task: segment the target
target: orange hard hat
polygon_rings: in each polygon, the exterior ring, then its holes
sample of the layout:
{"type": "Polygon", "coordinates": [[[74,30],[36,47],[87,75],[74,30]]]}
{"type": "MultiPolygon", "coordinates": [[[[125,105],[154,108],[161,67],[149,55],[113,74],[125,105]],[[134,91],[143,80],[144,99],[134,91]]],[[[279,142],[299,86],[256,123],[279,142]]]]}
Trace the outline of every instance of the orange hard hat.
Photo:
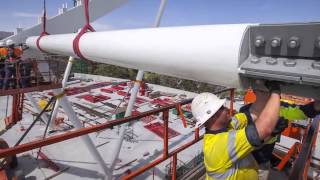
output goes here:
{"type": "Polygon", "coordinates": [[[248,88],[244,97],[244,103],[247,104],[254,103],[256,100],[256,96],[252,88],[248,88]]]}

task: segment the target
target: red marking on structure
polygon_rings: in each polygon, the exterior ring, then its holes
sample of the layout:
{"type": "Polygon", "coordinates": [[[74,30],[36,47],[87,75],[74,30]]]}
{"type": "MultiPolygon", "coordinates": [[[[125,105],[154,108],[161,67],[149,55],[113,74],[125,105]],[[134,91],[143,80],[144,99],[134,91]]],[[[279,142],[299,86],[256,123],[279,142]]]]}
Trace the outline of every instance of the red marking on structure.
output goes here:
{"type": "Polygon", "coordinates": [[[118,85],[114,85],[110,87],[112,88],[119,91],[120,90],[124,90],[124,88],[122,87],[116,86],[118,85]]]}
{"type": "Polygon", "coordinates": [[[110,93],[110,94],[114,92],[113,89],[109,88],[103,88],[99,90],[102,92],[109,93],[110,93]]]}
{"type": "MultiPolygon", "coordinates": [[[[156,123],[148,124],[150,125],[145,125],[144,127],[157,135],[162,138],[163,138],[164,134],[164,127],[163,123],[157,122],[156,123]]],[[[168,138],[170,139],[179,135],[180,135],[180,133],[174,130],[169,127],[168,130],[168,138]]]]}
{"type": "Polygon", "coordinates": [[[117,91],[117,94],[123,96],[130,96],[130,92],[129,95],[127,95],[128,93],[124,91],[117,91]]]}
{"type": "Polygon", "coordinates": [[[151,103],[154,104],[162,106],[166,106],[171,104],[171,103],[167,101],[169,100],[163,100],[159,98],[157,98],[153,100],[152,99],[151,103]]]}
{"type": "Polygon", "coordinates": [[[118,86],[127,86],[127,82],[121,82],[123,83],[119,83],[118,86]]]}
{"type": "Polygon", "coordinates": [[[40,151],[39,153],[39,157],[47,164],[49,168],[57,172],[60,170],[60,167],[57,165],[52,161],[43,153],[40,151]]]}
{"type": "MultiPolygon", "coordinates": [[[[65,91],[66,95],[69,96],[75,95],[90,91],[90,90],[100,88],[107,86],[111,84],[111,82],[101,82],[93,84],[87,86],[81,87],[76,87],[66,88],[65,91]]],[[[49,92],[48,94],[49,96],[53,96],[54,95],[53,92],[49,92]]]]}
{"type": "Polygon", "coordinates": [[[110,97],[102,95],[91,95],[87,94],[87,95],[78,96],[77,98],[81,98],[86,100],[87,101],[92,102],[90,103],[95,103],[103,101],[110,99],[110,97]]]}
{"type": "Polygon", "coordinates": [[[157,119],[155,116],[151,115],[149,116],[148,116],[141,118],[141,121],[146,124],[149,123],[154,120],[157,119]]]}

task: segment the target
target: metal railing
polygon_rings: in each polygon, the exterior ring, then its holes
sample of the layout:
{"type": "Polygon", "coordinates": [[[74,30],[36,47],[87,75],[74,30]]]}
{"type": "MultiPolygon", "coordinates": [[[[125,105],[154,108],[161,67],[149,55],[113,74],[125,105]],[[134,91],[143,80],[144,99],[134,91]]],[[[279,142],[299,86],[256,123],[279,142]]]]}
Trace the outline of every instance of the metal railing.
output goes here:
{"type": "MultiPolygon", "coordinates": [[[[72,131],[67,132],[63,134],[51,136],[44,139],[37,140],[6,149],[0,149],[0,158],[18,154],[34,149],[64,141],[81,136],[91,133],[96,132],[119,125],[130,122],[136,121],[141,118],[162,112],[163,121],[164,121],[163,153],[162,157],[151,162],[133,171],[129,174],[125,176],[121,177],[121,179],[131,179],[143,173],[151,168],[172,157],[173,158],[172,165],[172,179],[176,179],[176,174],[177,154],[193,145],[194,144],[200,141],[204,137],[199,135],[199,130],[197,127],[194,132],[194,139],[191,141],[182,145],[175,149],[169,152],[168,141],[168,132],[169,110],[171,109],[178,108],[176,107],[188,104],[192,102],[192,98],[181,102],[157,109],[146,112],[128,117],[123,118],[110,121],[105,123],[72,131]]],[[[216,94],[228,91],[230,92],[230,113],[233,113],[234,89],[226,89],[219,91],[215,92],[216,94]]]]}
{"type": "Polygon", "coordinates": [[[65,66],[65,62],[54,60],[42,60],[28,59],[26,60],[16,60],[12,62],[7,61],[0,63],[0,96],[7,95],[30,92],[35,91],[40,91],[57,88],[61,87],[61,83],[63,76],[63,71],[65,66]]]}
{"type": "Polygon", "coordinates": [[[293,165],[291,173],[289,177],[289,180],[304,180],[308,179],[308,172],[310,165],[310,164],[312,157],[312,153],[315,146],[316,140],[319,130],[319,125],[320,117],[316,118],[314,118],[311,124],[308,129],[307,135],[302,146],[298,156],[293,165]]]}

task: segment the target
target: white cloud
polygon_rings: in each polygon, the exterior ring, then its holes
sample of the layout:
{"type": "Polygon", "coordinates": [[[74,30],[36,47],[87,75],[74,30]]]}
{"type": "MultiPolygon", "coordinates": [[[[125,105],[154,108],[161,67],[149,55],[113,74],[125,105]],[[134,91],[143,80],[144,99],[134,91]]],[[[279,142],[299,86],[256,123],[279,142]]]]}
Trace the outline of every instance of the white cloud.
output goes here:
{"type": "Polygon", "coordinates": [[[91,24],[96,31],[102,31],[114,29],[114,27],[112,25],[104,23],[96,22],[95,22],[91,23],[91,24]]]}
{"type": "Polygon", "coordinates": [[[13,16],[17,17],[30,18],[35,18],[40,16],[40,14],[31,13],[21,12],[15,12],[14,11],[13,16]]]}

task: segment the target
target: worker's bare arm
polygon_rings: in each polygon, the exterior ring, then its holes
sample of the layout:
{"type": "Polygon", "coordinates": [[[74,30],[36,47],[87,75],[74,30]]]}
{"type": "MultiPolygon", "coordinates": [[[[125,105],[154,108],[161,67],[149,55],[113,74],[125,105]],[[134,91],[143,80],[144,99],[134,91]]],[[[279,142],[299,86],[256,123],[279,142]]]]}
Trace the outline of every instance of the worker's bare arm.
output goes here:
{"type": "Polygon", "coordinates": [[[279,118],[280,104],[280,97],[279,93],[272,93],[266,105],[262,111],[260,115],[255,123],[258,134],[261,140],[262,140],[270,136],[273,130],[274,129],[279,118]]]}

